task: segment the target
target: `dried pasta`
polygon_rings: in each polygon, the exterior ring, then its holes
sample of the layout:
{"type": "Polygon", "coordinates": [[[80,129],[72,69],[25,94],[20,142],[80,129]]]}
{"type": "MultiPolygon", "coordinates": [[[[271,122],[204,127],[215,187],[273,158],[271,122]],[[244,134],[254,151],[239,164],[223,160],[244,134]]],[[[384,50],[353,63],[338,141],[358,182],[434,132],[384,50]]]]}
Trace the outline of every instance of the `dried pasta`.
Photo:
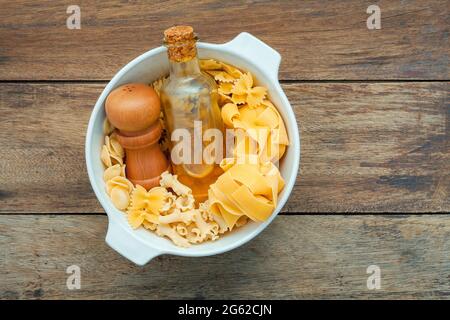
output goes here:
{"type": "Polygon", "coordinates": [[[256,107],[261,104],[265,97],[267,93],[267,89],[259,86],[253,87],[253,78],[250,72],[247,72],[240,77],[235,83],[231,91],[232,95],[231,100],[236,104],[247,104],[251,108],[256,107]]]}
{"type": "Polygon", "coordinates": [[[146,212],[154,214],[159,214],[159,211],[162,207],[167,196],[167,190],[162,187],[155,187],[147,192],[141,185],[137,185],[132,194],[131,202],[131,206],[133,210],[146,210],[146,212]]]}
{"type": "Polygon", "coordinates": [[[106,144],[104,145],[103,145],[101,153],[101,159],[105,166],[108,167],[113,166],[111,165],[118,164],[123,165],[123,158],[121,157],[117,154],[113,152],[113,154],[106,144]]]}
{"type": "MultiPolygon", "coordinates": [[[[114,127],[106,119],[103,124],[104,142],[99,156],[105,167],[103,175],[106,191],[115,207],[124,212],[131,228],[136,229],[142,227],[170,240],[177,246],[186,247],[206,241],[215,241],[222,235],[236,228],[242,227],[250,221],[264,221],[271,215],[278,202],[278,195],[284,185],[284,180],[275,164],[283,155],[289,142],[283,119],[276,108],[269,99],[267,89],[261,86],[255,86],[252,74],[220,61],[209,59],[200,61],[201,69],[211,75],[217,83],[222,118],[226,128],[245,131],[248,136],[240,140],[236,134],[235,146],[231,157],[223,159],[219,166],[225,171],[210,187],[208,193],[208,200],[202,203],[196,204],[191,189],[179,181],[176,175],[166,172],[161,175],[160,185],[148,191],[140,185],[135,186],[127,179],[124,161],[125,153],[117,139],[114,127]]],[[[152,86],[158,95],[166,77],[154,81],[152,86]]],[[[163,150],[168,151],[168,133],[164,131],[160,143],[163,150]]],[[[161,112],[161,122],[164,128],[163,114],[161,112]]]]}
{"type": "MultiPolygon", "coordinates": [[[[213,213],[215,217],[222,217],[226,224],[229,230],[233,229],[237,222],[242,216],[246,216],[254,221],[264,221],[270,216],[277,204],[277,196],[284,185],[284,181],[276,166],[275,167],[271,162],[263,164],[252,164],[248,163],[242,164],[237,163],[227,169],[210,188],[209,193],[210,209],[213,213]],[[266,169],[268,165],[271,169],[266,169]]],[[[243,221],[242,219],[239,225],[242,225],[243,221]]]]}
{"type": "Polygon", "coordinates": [[[121,176],[125,177],[123,167],[119,164],[115,164],[117,165],[111,166],[105,169],[103,176],[104,181],[106,182],[117,176],[121,176]]]}
{"type": "Polygon", "coordinates": [[[178,196],[187,196],[192,194],[192,190],[188,187],[179,182],[176,175],[172,175],[168,172],[164,172],[161,176],[160,185],[163,187],[172,189],[178,196]]]}
{"type": "Polygon", "coordinates": [[[194,216],[195,210],[191,210],[183,212],[180,209],[176,209],[171,213],[167,215],[159,217],[159,222],[162,223],[170,224],[171,223],[182,222],[186,224],[190,223],[194,220],[194,216]]]}
{"type": "MultiPolygon", "coordinates": [[[[268,184],[272,185],[272,195],[266,191],[264,195],[256,194],[258,190],[254,190],[255,182],[261,182],[261,175],[248,175],[243,185],[241,181],[234,181],[227,172],[231,168],[235,167],[237,159],[252,163],[258,163],[277,162],[283,155],[289,142],[283,120],[274,106],[267,98],[267,90],[262,87],[254,87],[253,77],[250,72],[245,73],[234,67],[212,60],[207,60],[202,63],[202,67],[215,77],[218,83],[219,101],[222,107],[222,118],[227,128],[241,129],[247,132],[254,144],[247,138],[236,141],[236,146],[233,152],[234,159],[224,159],[220,165],[225,172],[216,183],[210,186],[209,197],[211,215],[218,225],[221,232],[241,226],[247,222],[248,218],[259,221],[266,219],[273,211],[276,206],[278,193],[282,188],[284,183],[278,170],[275,166],[271,167],[271,173],[264,176],[268,184]],[[230,75],[226,78],[220,71],[226,72],[230,75]],[[233,78],[238,79],[234,82],[228,81],[233,78]],[[251,214],[256,211],[260,214],[251,214]]],[[[258,169],[263,170],[267,165],[261,165],[258,169]]]]}
{"type": "Polygon", "coordinates": [[[156,229],[156,233],[160,236],[164,237],[165,236],[172,240],[175,244],[181,247],[189,247],[190,245],[189,241],[178,233],[178,232],[168,225],[166,224],[159,224],[156,229]]]}
{"type": "Polygon", "coordinates": [[[111,134],[114,130],[115,129],[113,125],[109,122],[107,118],[106,117],[103,123],[103,132],[105,136],[107,136],[111,134]]]}
{"type": "Polygon", "coordinates": [[[124,189],[120,187],[115,187],[111,189],[110,195],[111,199],[116,208],[120,209],[118,210],[123,210],[127,208],[129,204],[130,196],[129,198],[129,193],[124,189]]]}

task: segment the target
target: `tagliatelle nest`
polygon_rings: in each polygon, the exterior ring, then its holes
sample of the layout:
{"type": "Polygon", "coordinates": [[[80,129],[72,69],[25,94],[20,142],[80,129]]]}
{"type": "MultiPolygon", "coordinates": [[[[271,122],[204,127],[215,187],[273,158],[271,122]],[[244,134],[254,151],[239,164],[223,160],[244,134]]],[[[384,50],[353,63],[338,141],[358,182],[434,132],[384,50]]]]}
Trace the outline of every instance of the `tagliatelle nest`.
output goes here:
{"type": "MultiPolygon", "coordinates": [[[[222,62],[210,59],[200,61],[201,68],[215,79],[220,97],[219,104],[223,121],[227,128],[247,131],[249,138],[242,140],[237,139],[232,158],[224,158],[220,165],[224,172],[209,188],[208,200],[196,205],[191,189],[179,181],[176,175],[166,172],[161,175],[160,185],[148,191],[138,185],[134,186],[127,178],[124,161],[125,153],[122,147],[118,142],[114,132],[114,128],[106,119],[103,125],[105,140],[100,156],[105,168],[103,175],[106,190],[114,206],[125,213],[131,227],[135,229],[141,227],[154,232],[160,236],[169,238],[177,246],[186,247],[206,241],[219,239],[220,235],[246,224],[249,220],[264,221],[270,216],[277,204],[278,196],[284,185],[284,181],[278,169],[274,164],[282,157],[289,142],[283,119],[276,108],[269,100],[267,89],[261,86],[255,86],[252,74],[222,62]]],[[[168,134],[164,129],[160,143],[163,150],[167,151],[169,147],[168,134]]],[[[152,85],[158,95],[167,77],[156,80],[152,85]]],[[[164,128],[164,118],[161,112],[161,122],[164,128]]]]}

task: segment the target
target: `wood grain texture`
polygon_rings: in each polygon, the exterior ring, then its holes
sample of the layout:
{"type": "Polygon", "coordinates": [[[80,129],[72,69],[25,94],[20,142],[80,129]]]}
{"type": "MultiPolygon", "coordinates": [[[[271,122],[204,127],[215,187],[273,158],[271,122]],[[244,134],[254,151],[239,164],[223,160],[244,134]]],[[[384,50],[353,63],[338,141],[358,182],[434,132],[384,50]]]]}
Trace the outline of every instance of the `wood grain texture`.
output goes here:
{"type": "Polygon", "coordinates": [[[392,84],[306,84],[285,86],[289,97],[294,103],[302,134],[302,156],[299,177],[296,184],[295,199],[288,203],[287,211],[323,212],[338,211],[391,212],[450,211],[450,103],[448,93],[449,83],[424,84],[396,83],[392,84]]]}
{"type": "MultiPolygon", "coordinates": [[[[321,83],[309,84],[283,84],[283,86],[294,108],[301,131],[301,167],[295,188],[283,212],[446,212],[450,211],[450,112],[448,92],[449,83],[321,83]]],[[[0,145],[3,153],[0,162],[0,211],[6,213],[82,213],[103,212],[91,189],[85,168],[84,151],[85,132],[92,107],[105,84],[81,84],[75,83],[53,84],[42,83],[32,84],[3,83],[0,87],[0,145]]]]}
{"type": "Polygon", "coordinates": [[[421,298],[450,299],[450,216],[443,215],[382,217],[378,216],[280,216],[257,238],[240,248],[221,255],[201,258],[187,258],[168,256],[157,257],[143,268],[134,265],[105,245],[104,238],[107,222],[106,216],[33,216],[1,215],[0,220],[0,237],[2,277],[0,277],[0,298],[39,299],[160,299],[169,298],[224,299],[246,299],[361,298],[368,299],[391,298],[421,298]],[[67,277],[66,270],[69,265],[78,265],[81,270],[81,290],[67,290],[66,283],[67,277]],[[368,290],[366,269],[369,265],[378,265],[381,270],[381,290],[368,290]]]}
{"type": "Polygon", "coordinates": [[[341,1],[190,1],[83,1],[79,3],[81,10],[81,30],[68,30],[66,24],[68,2],[59,0],[0,1],[0,80],[110,79],[119,69],[133,58],[154,47],[161,45],[162,31],[173,24],[192,24],[204,42],[224,43],[243,31],[250,32],[278,50],[283,58],[280,74],[280,79],[449,79],[448,58],[449,13],[447,0],[385,1],[374,1],[380,6],[382,15],[382,30],[368,30],[366,26],[368,2],[355,0],[341,1]]]}

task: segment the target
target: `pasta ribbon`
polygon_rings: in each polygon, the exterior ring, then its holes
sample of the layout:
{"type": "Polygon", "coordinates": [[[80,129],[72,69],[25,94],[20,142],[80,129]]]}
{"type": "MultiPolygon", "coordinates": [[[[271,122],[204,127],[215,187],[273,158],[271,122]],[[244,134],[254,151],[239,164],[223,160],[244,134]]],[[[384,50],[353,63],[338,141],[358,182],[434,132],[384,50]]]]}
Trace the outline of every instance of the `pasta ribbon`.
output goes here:
{"type": "Polygon", "coordinates": [[[259,106],[252,108],[248,105],[244,105],[240,107],[233,103],[228,103],[223,106],[221,112],[223,120],[226,126],[230,128],[241,129],[245,131],[247,135],[243,137],[236,135],[237,139],[236,144],[236,153],[245,155],[257,153],[260,158],[264,161],[277,161],[283,156],[289,141],[283,120],[276,109],[270,101],[264,100],[259,106]],[[249,137],[257,143],[257,151],[253,150],[246,139],[249,137]]]}
{"type": "Polygon", "coordinates": [[[277,196],[284,186],[284,181],[278,169],[273,163],[269,163],[257,164],[247,163],[241,164],[237,163],[225,168],[225,173],[220,176],[216,182],[210,186],[209,195],[210,209],[215,217],[220,217],[217,221],[220,227],[220,218],[223,218],[229,230],[232,230],[238,220],[245,216],[255,221],[265,221],[272,213],[277,204],[277,196]]]}

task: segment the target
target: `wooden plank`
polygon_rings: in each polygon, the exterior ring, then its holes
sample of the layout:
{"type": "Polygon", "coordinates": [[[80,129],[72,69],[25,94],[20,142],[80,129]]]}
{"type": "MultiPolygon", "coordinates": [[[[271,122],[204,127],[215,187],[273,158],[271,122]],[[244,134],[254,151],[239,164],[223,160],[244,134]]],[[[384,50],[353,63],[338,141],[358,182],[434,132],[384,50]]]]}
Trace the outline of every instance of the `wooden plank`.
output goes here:
{"type": "Polygon", "coordinates": [[[450,211],[450,111],[448,91],[449,83],[405,83],[393,84],[315,84],[289,85],[285,87],[290,98],[294,103],[302,134],[301,161],[300,172],[293,198],[288,204],[287,211],[325,212],[346,211],[381,212],[417,212],[450,211]]]}
{"type": "MultiPolygon", "coordinates": [[[[368,84],[348,83],[285,84],[284,88],[294,108],[301,131],[301,172],[284,212],[427,212],[450,211],[450,128],[450,111],[448,97],[448,83],[380,83],[368,84]]],[[[84,151],[85,132],[91,110],[104,84],[13,84],[0,85],[0,145],[2,149],[2,158],[0,162],[0,211],[18,213],[103,212],[91,189],[85,168],[84,151]]]]}
{"type": "Polygon", "coordinates": [[[243,31],[247,31],[262,39],[281,53],[283,60],[280,75],[282,79],[449,79],[448,58],[448,0],[387,1],[379,2],[381,10],[381,30],[368,30],[366,24],[368,3],[356,0],[342,1],[257,1],[245,2],[223,1],[145,1],[121,2],[112,0],[99,2],[93,0],[80,2],[81,14],[81,30],[68,30],[66,24],[68,2],[60,0],[23,0],[19,1],[2,1],[0,15],[0,79],[6,80],[85,79],[110,79],[119,68],[148,49],[161,45],[162,31],[173,24],[192,24],[204,42],[224,43],[243,31]]]}
{"type": "Polygon", "coordinates": [[[0,299],[41,299],[163,299],[172,298],[215,299],[249,299],[356,298],[372,299],[383,298],[404,299],[417,298],[450,299],[449,281],[450,275],[450,216],[442,215],[385,217],[381,216],[280,216],[258,237],[242,247],[222,255],[202,258],[186,258],[169,256],[158,257],[143,268],[135,266],[106,245],[104,239],[107,224],[105,216],[45,216],[1,215],[0,220],[0,236],[2,276],[0,280],[0,299]],[[72,265],[79,265],[81,273],[81,290],[68,290],[66,286],[66,268],[72,265]],[[381,290],[367,290],[368,265],[378,265],[381,270],[381,290]]]}

